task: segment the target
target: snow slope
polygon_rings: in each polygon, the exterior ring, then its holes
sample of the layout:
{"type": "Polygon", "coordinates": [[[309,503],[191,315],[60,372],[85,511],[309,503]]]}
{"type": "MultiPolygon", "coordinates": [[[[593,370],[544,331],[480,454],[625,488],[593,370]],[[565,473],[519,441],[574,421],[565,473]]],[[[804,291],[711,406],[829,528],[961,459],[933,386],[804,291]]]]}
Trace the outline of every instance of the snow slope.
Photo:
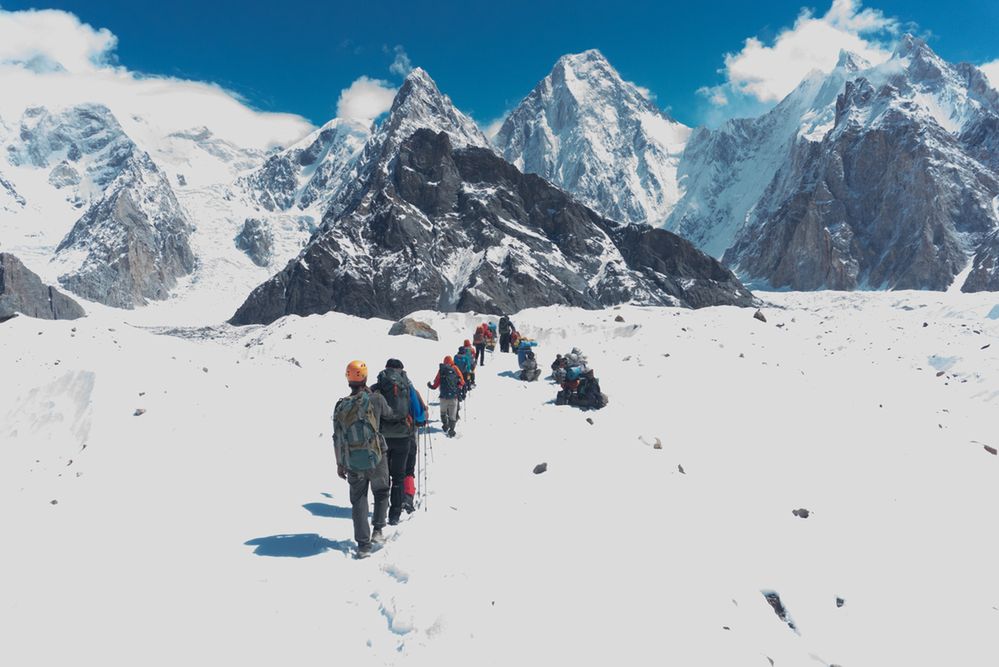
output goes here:
{"type": "Polygon", "coordinates": [[[999,392],[998,320],[993,295],[906,293],[770,294],[766,325],[743,309],[534,309],[513,317],[522,331],[539,339],[541,363],[576,344],[588,354],[612,403],[591,415],[551,404],[555,391],[547,382],[524,384],[512,378],[513,356],[490,356],[453,442],[434,436],[428,507],[389,533],[388,547],[364,562],[353,561],[347,485],[335,476],[329,433],[331,404],[343,393],[342,367],[356,357],[376,368],[390,355],[403,359],[418,387],[479,319],[470,314],[417,314],[440,331],[442,343],[385,335],[390,323],[335,314],[284,319],[268,328],[142,329],[128,324],[136,314],[100,308],[78,322],[43,322],[20,317],[1,325],[0,532],[5,536],[0,579],[0,664],[462,664],[895,665],[994,665],[999,659],[999,542],[990,517],[999,497],[994,418],[999,392]],[[761,591],[776,591],[798,630],[791,630],[771,609],[761,591]]]}

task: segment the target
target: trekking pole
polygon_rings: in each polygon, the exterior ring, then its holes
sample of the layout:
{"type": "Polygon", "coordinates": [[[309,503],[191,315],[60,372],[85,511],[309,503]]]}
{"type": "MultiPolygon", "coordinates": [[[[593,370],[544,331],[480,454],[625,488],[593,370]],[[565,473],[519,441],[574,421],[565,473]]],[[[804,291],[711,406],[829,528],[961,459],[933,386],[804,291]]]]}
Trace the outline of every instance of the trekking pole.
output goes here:
{"type": "Polygon", "coordinates": [[[428,511],[429,502],[428,501],[429,495],[427,487],[428,485],[428,451],[430,444],[430,430],[429,425],[431,418],[429,405],[429,401],[424,401],[427,407],[426,424],[423,430],[424,439],[422,457],[422,502],[424,511],[428,511]]]}

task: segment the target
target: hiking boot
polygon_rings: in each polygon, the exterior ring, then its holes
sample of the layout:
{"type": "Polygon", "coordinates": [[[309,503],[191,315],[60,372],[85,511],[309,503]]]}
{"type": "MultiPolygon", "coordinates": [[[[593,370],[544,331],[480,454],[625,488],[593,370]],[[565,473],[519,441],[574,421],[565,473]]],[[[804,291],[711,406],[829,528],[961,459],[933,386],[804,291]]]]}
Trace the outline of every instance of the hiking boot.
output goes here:
{"type": "Polygon", "coordinates": [[[372,542],[367,542],[365,543],[359,543],[357,547],[356,558],[364,558],[371,554],[372,548],[372,542]]]}
{"type": "Polygon", "coordinates": [[[403,509],[409,514],[410,514],[416,511],[416,509],[413,503],[411,502],[405,502],[403,505],[403,509]]]}
{"type": "Polygon", "coordinates": [[[372,532],[372,543],[380,543],[384,542],[384,536],[383,532],[381,528],[375,528],[372,532]]]}
{"type": "Polygon", "coordinates": [[[450,428],[447,432],[448,437],[452,437],[451,438],[455,437],[455,432],[454,428],[450,428]]]}
{"type": "Polygon", "coordinates": [[[390,517],[388,520],[388,525],[392,526],[396,526],[400,523],[400,518],[398,517],[390,517]]]}

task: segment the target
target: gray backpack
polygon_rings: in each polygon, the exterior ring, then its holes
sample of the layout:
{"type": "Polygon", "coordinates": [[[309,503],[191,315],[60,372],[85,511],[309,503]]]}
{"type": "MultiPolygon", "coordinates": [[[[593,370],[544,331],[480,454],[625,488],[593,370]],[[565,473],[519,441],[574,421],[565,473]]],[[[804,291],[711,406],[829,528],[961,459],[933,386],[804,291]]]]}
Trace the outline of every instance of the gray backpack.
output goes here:
{"type": "Polygon", "coordinates": [[[346,451],[344,465],[352,471],[361,472],[373,469],[380,463],[382,456],[381,440],[378,431],[378,420],[371,403],[370,395],[363,391],[355,395],[343,398],[338,402],[334,411],[334,422],[339,428],[341,439],[346,451]]]}

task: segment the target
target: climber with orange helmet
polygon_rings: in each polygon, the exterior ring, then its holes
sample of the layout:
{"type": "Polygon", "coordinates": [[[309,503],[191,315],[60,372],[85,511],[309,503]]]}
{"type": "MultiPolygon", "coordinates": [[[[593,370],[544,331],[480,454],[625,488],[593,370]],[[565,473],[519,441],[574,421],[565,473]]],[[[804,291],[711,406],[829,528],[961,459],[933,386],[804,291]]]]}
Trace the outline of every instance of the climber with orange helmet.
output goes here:
{"type": "Polygon", "coordinates": [[[389,503],[390,484],[385,441],[380,432],[382,419],[393,419],[395,415],[383,396],[369,391],[367,386],[368,370],[364,361],[355,360],[348,364],[345,374],[351,393],[337,402],[333,412],[333,439],[338,475],[348,482],[357,551],[356,556],[361,559],[371,552],[373,542],[380,543],[383,539],[382,531],[386,523],[389,503]],[[369,487],[374,496],[374,510],[371,527],[368,522],[369,505],[368,497],[369,487]]]}
{"type": "Polygon", "coordinates": [[[455,437],[455,426],[458,419],[458,404],[460,395],[465,383],[462,375],[451,356],[447,356],[440,365],[438,372],[433,382],[428,382],[428,388],[433,389],[440,389],[440,408],[442,427],[448,437],[455,437]]]}

